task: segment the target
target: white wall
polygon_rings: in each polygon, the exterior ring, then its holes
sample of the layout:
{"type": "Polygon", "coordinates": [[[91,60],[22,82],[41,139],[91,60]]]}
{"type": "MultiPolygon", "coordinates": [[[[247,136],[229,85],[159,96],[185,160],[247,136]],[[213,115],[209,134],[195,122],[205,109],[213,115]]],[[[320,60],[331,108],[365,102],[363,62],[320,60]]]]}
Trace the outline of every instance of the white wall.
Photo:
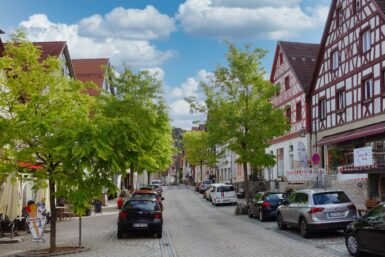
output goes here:
{"type": "MultiPolygon", "coordinates": [[[[275,157],[277,154],[277,149],[284,148],[284,173],[286,176],[286,172],[291,169],[291,162],[289,156],[291,153],[293,156],[293,161],[300,161],[298,150],[298,142],[300,142],[306,147],[306,152],[307,160],[311,159],[310,153],[311,155],[310,142],[309,144],[310,139],[310,135],[308,133],[305,137],[299,137],[271,145],[270,147],[265,150],[266,154],[272,152],[275,157]],[[289,152],[289,147],[292,146],[294,151],[289,152]]],[[[268,179],[274,180],[278,178],[278,169],[277,164],[270,169],[265,168],[264,173],[264,177],[267,181],[268,179]]]]}

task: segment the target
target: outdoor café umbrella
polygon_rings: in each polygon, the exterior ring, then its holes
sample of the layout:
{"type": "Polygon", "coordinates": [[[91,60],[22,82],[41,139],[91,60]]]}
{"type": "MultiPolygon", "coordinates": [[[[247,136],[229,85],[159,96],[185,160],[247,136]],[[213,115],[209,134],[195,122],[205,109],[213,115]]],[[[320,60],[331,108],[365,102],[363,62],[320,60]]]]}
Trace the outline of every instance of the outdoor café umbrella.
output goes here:
{"type": "Polygon", "coordinates": [[[22,196],[20,182],[18,179],[14,179],[13,180],[11,176],[8,176],[4,185],[0,199],[0,213],[4,213],[2,214],[7,217],[10,221],[14,221],[18,216],[21,217],[22,215],[22,196]]]}

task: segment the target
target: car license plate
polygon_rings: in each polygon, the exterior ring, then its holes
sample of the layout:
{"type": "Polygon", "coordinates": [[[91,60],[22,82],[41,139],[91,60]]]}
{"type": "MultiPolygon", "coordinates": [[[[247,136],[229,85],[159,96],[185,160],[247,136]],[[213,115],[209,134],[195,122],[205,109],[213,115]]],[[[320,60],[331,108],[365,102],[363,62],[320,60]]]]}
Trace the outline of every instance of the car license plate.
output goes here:
{"type": "Polygon", "coordinates": [[[328,214],[330,215],[328,216],[333,217],[343,217],[345,214],[345,212],[333,212],[328,214]]]}
{"type": "Polygon", "coordinates": [[[142,223],[137,223],[133,224],[133,227],[138,228],[143,228],[148,227],[148,224],[142,223]]]}

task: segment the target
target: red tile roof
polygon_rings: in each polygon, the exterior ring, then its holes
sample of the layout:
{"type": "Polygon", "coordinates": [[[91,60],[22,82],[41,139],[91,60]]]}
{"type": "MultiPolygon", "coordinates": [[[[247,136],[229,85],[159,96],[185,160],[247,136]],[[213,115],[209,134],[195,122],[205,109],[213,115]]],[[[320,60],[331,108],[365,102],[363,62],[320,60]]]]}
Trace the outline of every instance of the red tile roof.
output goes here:
{"type": "Polygon", "coordinates": [[[320,44],[316,44],[293,42],[288,42],[280,41],[278,43],[283,50],[286,56],[305,92],[307,92],[310,88],[314,71],[320,48],[320,44]]]}
{"type": "MultiPolygon", "coordinates": [[[[72,62],[75,70],[76,78],[84,83],[88,82],[92,82],[101,88],[102,88],[104,82],[105,76],[105,71],[104,67],[109,65],[109,58],[100,58],[98,59],[73,59],[72,62]]],[[[94,96],[98,95],[99,91],[95,89],[89,88],[87,91],[89,95],[94,96]]]]}
{"type": "Polygon", "coordinates": [[[42,52],[40,60],[44,60],[49,57],[60,57],[60,56],[64,51],[66,47],[66,42],[64,41],[55,41],[51,42],[33,42],[33,45],[38,46],[42,52]]]}

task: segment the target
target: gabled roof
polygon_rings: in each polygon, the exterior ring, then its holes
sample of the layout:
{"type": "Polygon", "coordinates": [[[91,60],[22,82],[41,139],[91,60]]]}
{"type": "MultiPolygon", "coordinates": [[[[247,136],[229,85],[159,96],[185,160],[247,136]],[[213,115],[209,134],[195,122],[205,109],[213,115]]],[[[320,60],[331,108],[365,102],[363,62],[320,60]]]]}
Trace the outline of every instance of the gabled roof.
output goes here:
{"type": "MultiPolygon", "coordinates": [[[[1,54],[4,50],[4,48],[1,38],[0,39],[0,56],[1,54]]],[[[3,32],[0,28],[0,34],[4,34],[4,30],[3,32]]]]}
{"type": "Polygon", "coordinates": [[[55,41],[53,42],[33,42],[33,45],[40,47],[40,49],[42,52],[41,56],[41,60],[44,60],[49,57],[59,57],[64,51],[66,47],[66,42],[64,41],[55,41]]]}
{"type": "Polygon", "coordinates": [[[274,60],[273,69],[271,75],[271,80],[272,82],[275,71],[278,59],[278,52],[281,48],[286,57],[295,75],[306,93],[310,88],[314,70],[316,64],[320,46],[319,44],[308,43],[279,41],[277,45],[276,52],[274,60]]]}
{"type": "Polygon", "coordinates": [[[306,43],[294,42],[289,42],[279,41],[278,44],[282,49],[292,69],[302,86],[304,91],[307,92],[310,88],[313,75],[320,47],[319,44],[306,43]]]}
{"type": "Polygon", "coordinates": [[[375,1],[379,7],[382,11],[384,14],[385,12],[385,0],[375,0],[375,1]]]}
{"type": "MultiPolygon", "coordinates": [[[[72,63],[74,67],[76,78],[84,83],[87,82],[92,82],[101,88],[102,88],[104,82],[105,76],[105,67],[109,65],[109,58],[100,58],[98,59],[72,59],[72,63]]],[[[89,95],[94,96],[98,95],[99,93],[97,90],[90,88],[87,91],[89,95]]]]}
{"type": "MultiPolygon", "coordinates": [[[[326,24],[324,28],[323,34],[321,39],[320,50],[317,60],[317,64],[314,70],[314,74],[312,80],[312,86],[310,90],[310,95],[316,86],[317,76],[319,72],[322,60],[322,54],[324,51],[326,42],[331,25],[334,13],[336,9],[337,0],[332,0],[331,5],[328,16],[326,20],[326,24]]],[[[383,17],[384,21],[385,19],[385,0],[372,0],[372,1],[380,10],[379,14],[383,17]]]]}
{"type": "MultiPolygon", "coordinates": [[[[49,57],[54,57],[59,58],[61,54],[65,54],[64,55],[67,61],[69,71],[71,75],[71,77],[75,78],[75,74],[73,68],[67,45],[68,44],[64,41],[53,41],[49,42],[32,42],[32,44],[40,49],[41,51],[40,61],[42,61],[48,58],[49,57]]],[[[9,43],[4,43],[4,46],[8,44],[9,43]]]]}

